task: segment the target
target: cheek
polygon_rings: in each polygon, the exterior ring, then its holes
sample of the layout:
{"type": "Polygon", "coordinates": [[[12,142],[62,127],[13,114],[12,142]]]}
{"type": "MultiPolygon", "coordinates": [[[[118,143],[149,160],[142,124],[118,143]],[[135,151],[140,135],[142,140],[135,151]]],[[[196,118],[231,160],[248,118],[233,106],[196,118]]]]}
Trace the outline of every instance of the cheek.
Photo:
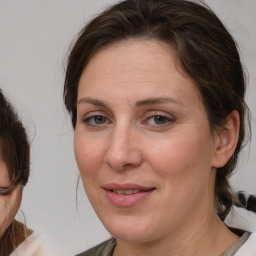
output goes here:
{"type": "Polygon", "coordinates": [[[104,160],[104,152],[102,144],[99,141],[90,139],[86,136],[85,140],[85,136],[75,135],[74,142],[75,157],[79,170],[85,191],[90,202],[93,207],[95,207],[95,203],[99,201],[99,197],[97,187],[98,189],[98,185],[97,180],[101,175],[100,171],[104,160]]]}
{"type": "Polygon", "coordinates": [[[200,136],[194,136],[177,136],[173,139],[160,141],[155,147],[151,147],[151,151],[149,159],[151,159],[151,165],[154,165],[154,169],[157,171],[160,176],[164,178],[171,177],[173,182],[177,182],[177,184],[187,182],[197,182],[198,176],[204,175],[209,175],[211,168],[211,161],[213,153],[212,149],[213,147],[212,140],[207,136],[204,137],[200,136]]]}
{"type": "Polygon", "coordinates": [[[194,208],[198,207],[198,202],[206,202],[207,205],[210,201],[204,199],[202,196],[208,194],[209,189],[214,189],[209,185],[212,177],[211,174],[211,156],[212,152],[209,149],[211,142],[203,138],[183,138],[183,139],[176,137],[171,143],[163,142],[154,147],[149,155],[150,163],[158,177],[160,189],[159,201],[162,205],[158,207],[165,212],[161,213],[165,216],[166,223],[176,216],[182,216],[190,212],[191,213],[194,208]]]}
{"type": "Polygon", "coordinates": [[[104,158],[104,151],[100,141],[94,140],[91,139],[87,137],[86,140],[83,136],[77,135],[75,133],[74,142],[75,158],[82,178],[84,182],[89,180],[97,175],[97,172],[100,168],[103,162],[104,158]]]}

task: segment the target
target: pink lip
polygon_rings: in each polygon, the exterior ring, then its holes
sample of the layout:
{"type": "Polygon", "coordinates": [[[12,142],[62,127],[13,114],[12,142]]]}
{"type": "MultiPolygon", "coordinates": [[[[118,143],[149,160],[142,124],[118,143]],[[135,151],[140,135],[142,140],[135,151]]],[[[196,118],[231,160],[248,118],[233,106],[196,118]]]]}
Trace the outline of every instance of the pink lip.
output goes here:
{"type": "Polygon", "coordinates": [[[145,199],[153,193],[155,189],[154,187],[146,187],[135,184],[120,184],[110,183],[112,184],[107,184],[102,187],[104,188],[106,197],[112,205],[119,207],[130,207],[135,205],[141,201],[145,199]],[[120,195],[113,192],[113,190],[141,190],[137,193],[128,195],[120,195]]]}

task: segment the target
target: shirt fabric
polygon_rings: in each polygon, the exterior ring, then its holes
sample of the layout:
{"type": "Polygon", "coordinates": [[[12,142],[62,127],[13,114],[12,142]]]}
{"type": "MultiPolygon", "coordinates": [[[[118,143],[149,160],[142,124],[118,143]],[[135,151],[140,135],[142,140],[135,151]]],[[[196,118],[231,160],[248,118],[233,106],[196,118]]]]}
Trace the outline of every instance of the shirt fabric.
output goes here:
{"type": "Polygon", "coordinates": [[[27,238],[26,238],[24,242],[23,242],[12,252],[10,256],[57,256],[56,252],[49,249],[49,246],[46,246],[45,242],[43,241],[43,237],[37,234],[34,233],[27,238]]]}
{"type": "MultiPolygon", "coordinates": [[[[251,234],[250,232],[244,232],[244,234],[229,248],[221,255],[219,256],[256,256],[256,233],[251,234]]],[[[112,256],[116,245],[116,241],[113,237],[112,239],[106,241],[84,252],[77,255],[75,256],[112,256]]]]}

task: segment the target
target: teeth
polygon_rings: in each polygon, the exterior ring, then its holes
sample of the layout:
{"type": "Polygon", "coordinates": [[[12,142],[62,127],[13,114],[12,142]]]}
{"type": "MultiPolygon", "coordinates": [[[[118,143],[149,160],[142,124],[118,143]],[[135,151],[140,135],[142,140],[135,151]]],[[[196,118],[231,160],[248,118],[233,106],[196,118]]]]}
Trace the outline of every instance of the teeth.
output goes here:
{"type": "Polygon", "coordinates": [[[121,195],[129,195],[134,194],[139,192],[139,190],[113,190],[114,193],[121,195]]]}

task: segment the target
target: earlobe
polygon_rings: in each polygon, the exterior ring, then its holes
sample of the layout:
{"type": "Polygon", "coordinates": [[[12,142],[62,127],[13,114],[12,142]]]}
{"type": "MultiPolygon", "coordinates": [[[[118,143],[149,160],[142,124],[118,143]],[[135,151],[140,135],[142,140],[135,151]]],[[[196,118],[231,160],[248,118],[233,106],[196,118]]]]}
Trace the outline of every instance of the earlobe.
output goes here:
{"type": "Polygon", "coordinates": [[[216,146],[215,153],[213,158],[212,167],[218,168],[222,167],[226,164],[233,154],[236,148],[237,142],[238,142],[239,134],[240,121],[239,114],[237,110],[234,110],[227,116],[225,125],[218,130],[216,142],[216,146]]]}

